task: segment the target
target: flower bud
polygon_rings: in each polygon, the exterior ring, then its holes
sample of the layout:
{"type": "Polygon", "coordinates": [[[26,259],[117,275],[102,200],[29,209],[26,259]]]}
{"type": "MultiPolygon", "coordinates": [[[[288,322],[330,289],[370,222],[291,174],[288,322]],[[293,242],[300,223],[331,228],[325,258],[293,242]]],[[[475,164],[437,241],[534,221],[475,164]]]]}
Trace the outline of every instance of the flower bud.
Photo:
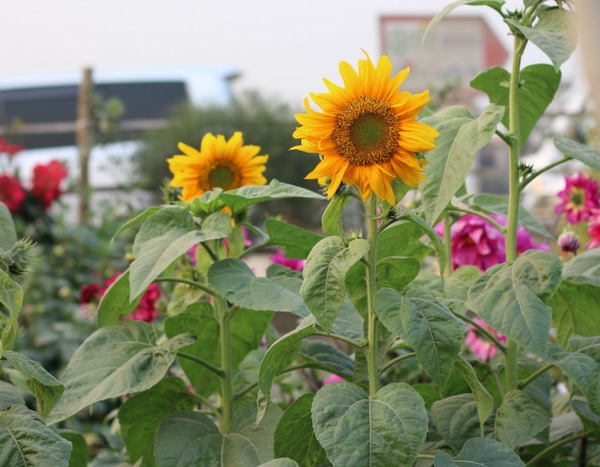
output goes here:
{"type": "Polygon", "coordinates": [[[558,237],[558,245],[561,249],[562,255],[567,255],[571,253],[575,254],[580,247],[580,243],[579,238],[575,232],[566,230],[558,237]]]}

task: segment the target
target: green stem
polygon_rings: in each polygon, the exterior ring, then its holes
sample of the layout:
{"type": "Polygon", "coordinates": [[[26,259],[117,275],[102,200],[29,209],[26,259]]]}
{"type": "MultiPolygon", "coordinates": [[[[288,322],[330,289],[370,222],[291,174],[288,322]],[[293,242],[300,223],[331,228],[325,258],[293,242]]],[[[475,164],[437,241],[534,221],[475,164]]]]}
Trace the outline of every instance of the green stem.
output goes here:
{"type": "Polygon", "coordinates": [[[431,460],[435,459],[435,456],[433,455],[422,454],[418,454],[417,457],[417,459],[426,459],[431,460]]]}
{"type": "Polygon", "coordinates": [[[517,386],[517,388],[522,390],[526,387],[538,377],[555,366],[554,364],[548,364],[543,367],[535,372],[527,378],[519,383],[517,386]]]}
{"type": "Polygon", "coordinates": [[[216,262],[218,259],[215,253],[206,243],[202,242],[203,243],[200,243],[205,250],[209,255],[213,261],[214,262],[216,262]]]}
{"type": "MultiPolygon", "coordinates": [[[[509,91],[509,133],[511,137],[511,142],[509,146],[510,182],[509,197],[508,222],[505,236],[506,256],[506,261],[515,261],[517,256],[516,245],[516,236],[518,225],[519,203],[520,199],[519,172],[520,129],[519,112],[520,63],[526,41],[517,35],[514,35],[514,53],[509,91]]],[[[518,383],[518,366],[517,362],[518,350],[518,343],[508,338],[507,345],[508,351],[505,355],[506,371],[506,381],[507,391],[516,388],[518,383]]]]}
{"type": "Polygon", "coordinates": [[[491,224],[501,232],[504,233],[506,232],[506,228],[500,224],[495,220],[486,214],[482,213],[481,211],[477,211],[472,209],[454,206],[450,206],[445,210],[449,211],[453,211],[462,212],[468,214],[472,214],[481,218],[485,220],[491,224]]]}
{"type": "Polygon", "coordinates": [[[342,336],[335,334],[328,334],[324,332],[317,331],[314,335],[323,337],[327,337],[335,339],[340,341],[346,343],[357,350],[361,351],[361,352],[365,353],[365,348],[361,345],[360,344],[342,336]]]}
{"type": "Polygon", "coordinates": [[[377,316],[374,309],[374,297],[376,289],[377,238],[377,226],[376,211],[378,198],[373,192],[367,203],[367,234],[370,247],[368,254],[368,266],[366,270],[368,313],[368,343],[367,354],[369,385],[369,396],[374,397],[378,391],[379,387],[379,375],[377,361],[377,316]]]}
{"type": "Polygon", "coordinates": [[[249,384],[245,387],[233,395],[233,400],[236,401],[250,391],[255,388],[258,384],[258,380],[254,382],[249,384]]]}
{"type": "Polygon", "coordinates": [[[183,283],[190,286],[201,289],[208,294],[212,296],[216,296],[217,292],[213,289],[198,282],[186,279],[173,277],[160,277],[153,280],[153,282],[166,282],[183,283]]]}
{"type": "Polygon", "coordinates": [[[262,244],[257,244],[250,247],[241,252],[237,257],[237,259],[241,259],[259,250],[268,246],[270,246],[265,243],[260,243],[262,244]]]}
{"type": "Polygon", "coordinates": [[[506,354],[508,350],[497,338],[481,325],[475,321],[467,317],[454,312],[452,313],[460,319],[470,324],[483,334],[491,341],[492,341],[497,348],[502,352],[506,354]]]}
{"type": "Polygon", "coordinates": [[[416,356],[416,354],[417,353],[411,352],[395,358],[388,362],[381,368],[380,373],[382,374],[395,364],[403,360],[416,356]]]}
{"type": "Polygon", "coordinates": [[[230,332],[230,324],[226,302],[223,298],[217,296],[215,299],[220,320],[221,367],[224,374],[221,379],[222,395],[222,414],[221,433],[225,434],[229,433],[233,412],[233,388],[232,379],[233,371],[231,347],[230,332]]]}
{"type": "Polygon", "coordinates": [[[451,228],[452,226],[450,222],[450,216],[447,211],[444,214],[444,243],[448,260],[446,268],[446,277],[449,278],[452,273],[452,249],[451,228]]]}
{"type": "Polygon", "coordinates": [[[520,183],[519,188],[521,191],[532,181],[540,175],[551,169],[568,161],[572,160],[572,157],[568,156],[564,156],[563,158],[557,161],[546,166],[532,174],[520,183]]]}
{"type": "Polygon", "coordinates": [[[591,430],[582,433],[576,434],[558,441],[549,446],[534,457],[530,461],[525,464],[525,467],[532,467],[547,454],[558,447],[588,436],[598,430],[591,430]]]}
{"type": "Polygon", "coordinates": [[[178,351],[177,355],[178,357],[186,359],[194,362],[199,364],[203,366],[218,376],[222,378],[224,376],[224,372],[219,368],[218,368],[206,361],[193,355],[178,351]]]}
{"type": "Polygon", "coordinates": [[[511,145],[510,138],[499,130],[496,130],[495,132],[507,145],[511,145]]]}

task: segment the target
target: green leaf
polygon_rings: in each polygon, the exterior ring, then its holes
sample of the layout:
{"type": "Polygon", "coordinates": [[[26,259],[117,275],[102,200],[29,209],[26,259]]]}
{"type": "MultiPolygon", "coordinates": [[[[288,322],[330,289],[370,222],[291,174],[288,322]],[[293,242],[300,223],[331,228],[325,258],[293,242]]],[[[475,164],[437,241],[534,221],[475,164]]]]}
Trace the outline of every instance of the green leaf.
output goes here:
{"type": "Polygon", "coordinates": [[[380,261],[387,257],[394,256],[410,256],[420,260],[431,253],[431,248],[423,244],[419,239],[423,236],[423,232],[420,226],[410,221],[398,221],[387,228],[378,236],[377,253],[377,260],[380,261]],[[397,238],[403,238],[400,243],[397,238]]]}
{"type": "Polygon", "coordinates": [[[594,149],[589,146],[580,143],[564,137],[554,137],[554,146],[565,155],[573,158],[583,163],[589,167],[597,171],[600,171],[600,151],[594,149]]]}
{"type": "MultiPolygon", "coordinates": [[[[508,206],[509,202],[507,197],[485,193],[474,195],[470,200],[469,203],[472,208],[488,213],[496,214],[508,218],[508,206]]],[[[551,235],[541,222],[532,215],[521,205],[519,205],[518,224],[531,231],[546,237],[551,237],[551,235]]]]}
{"type": "Polygon", "coordinates": [[[287,288],[266,277],[255,277],[248,265],[237,259],[226,259],[215,263],[209,268],[208,279],[210,285],[224,298],[235,305],[253,310],[286,311],[304,317],[309,315],[310,311],[300,296],[287,288]]]}
{"type": "Polygon", "coordinates": [[[273,460],[266,463],[260,465],[259,467],[299,467],[297,463],[294,461],[290,459],[286,458],[278,458],[273,460]]]}
{"type": "Polygon", "coordinates": [[[345,277],[351,267],[365,255],[369,249],[369,241],[362,239],[352,240],[346,247],[343,240],[338,237],[327,237],[319,242],[313,249],[307,259],[303,272],[304,281],[300,290],[300,295],[325,332],[329,333],[336,317],[345,299],[345,277]]]}
{"type": "Polygon", "coordinates": [[[559,259],[553,254],[536,250],[529,250],[519,256],[514,263],[510,262],[495,266],[487,270],[482,277],[471,286],[466,306],[479,315],[498,332],[514,340],[527,350],[543,359],[546,359],[546,345],[551,322],[551,308],[543,303],[559,288],[561,277],[561,264],[559,259]]]}
{"type": "Polygon", "coordinates": [[[466,442],[460,453],[453,459],[445,452],[441,451],[435,454],[434,467],[524,467],[525,465],[514,451],[503,444],[488,438],[475,438],[466,442]]]}
{"type": "Polygon", "coordinates": [[[359,262],[351,267],[345,277],[345,285],[346,291],[350,300],[357,311],[363,319],[367,319],[368,313],[368,301],[365,265],[359,262]]]}
{"type": "Polygon", "coordinates": [[[25,405],[24,400],[20,393],[15,386],[4,381],[0,381],[0,411],[4,410],[4,409],[13,405],[25,405]]]}
{"type": "Polygon", "coordinates": [[[471,365],[460,355],[456,361],[455,366],[465,379],[472,391],[476,404],[480,425],[480,435],[484,435],[484,425],[486,421],[490,416],[494,409],[494,399],[485,387],[479,380],[475,371],[471,365]]]}
{"type": "Polygon", "coordinates": [[[319,369],[350,379],[354,372],[354,361],[345,353],[326,342],[321,340],[304,340],[301,345],[300,354],[302,362],[307,367],[319,369]]]}
{"type": "Polygon", "coordinates": [[[550,59],[553,64],[557,72],[563,63],[568,60],[575,49],[578,41],[577,32],[577,25],[573,13],[563,8],[548,9],[538,10],[538,20],[533,28],[524,26],[514,20],[505,20],[521,31],[526,38],[541,49],[550,59]]]}
{"type": "Polygon", "coordinates": [[[592,249],[578,255],[567,262],[564,266],[563,273],[564,277],[569,277],[581,275],[590,278],[600,279],[600,249],[592,249]]]}
{"type": "Polygon", "coordinates": [[[341,238],[345,238],[345,234],[342,222],[342,211],[348,204],[351,201],[352,197],[348,192],[341,191],[336,193],[330,201],[322,217],[322,228],[324,233],[328,236],[337,236],[341,238]]]}
{"type": "Polygon", "coordinates": [[[505,0],[458,0],[445,7],[431,20],[426,29],[423,36],[422,43],[423,44],[428,33],[437,23],[453,10],[458,7],[464,5],[470,5],[474,6],[485,5],[490,7],[502,14],[501,9],[505,2],[505,0]]]}
{"type": "Polygon", "coordinates": [[[14,467],[68,467],[72,444],[46,426],[38,415],[34,412],[21,405],[15,405],[0,412],[0,456],[0,465],[14,467]]]}
{"type": "Polygon", "coordinates": [[[590,430],[600,431],[600,417],[592,412],[589,407],[587,401],[575,398],[571,400],[571,404],[574,410],[577,414],[581,420],[586,431],[592,431],[590,430]]]}
{"type": "Polygon", "coordinates": [[[497,410],[494,432],[496,439],[510,448],[513,449],[532,438],[545,428],[550,425],[550,415],[541,407],[522,391],[514,389],[506,393],[503,403],[497,410]]]}
{"type": "Polygon", "coordinates": [[[141,467],[147,467],[156,466],[154,455],[154,447],[159,425],[165,417],[172,413],[183,410],[192,410],[197,403],[187,388],[183,380],[175,377],[169,377],[158,382],[155,386],[128,399],[119,410],[118,417],[121,429],[121,435],[127,446],[127,452],[132,463],[142,459],[141,467]]]}
{"type": "Polygon", "coordinates": [[[323,237],[311,232],[288,223],[273,219],[269,219],[264,222],[264,227],[268,234],[269,238],[266,244],[271,245],[276,245],[280,247],[287,258],[305,259],[309,254],[311,250],[323,237]]]}
{"type": "Polygon", "coordinates": [[[276,405],[270,405],[267,410],[259,425],[254,425],[257,418],[257,407],[255,403],[243,407],[235,413],[232,420],[230,433],[239,434],[248,440],[252,444],[256,451],[260,462],[266,462],[271,461],[274,457],[274,434],[277,426],[282,416],[282,410],[276,405]]]}
{"type": "Polygon", "coordinates": [[[87,444],[83,436],[73,431],[65,430],[60,430],[58,434],[71,443],[73,447],[71,453],[69,460],[69,467],[88,467],[89,456],[87,444]]]}
{"type": "Polygon", "coordinates": [[[273,379],[284,370],[298,357],[301,347],[302,338],[316,334],[315,320],[313,316],[309,316],[302,321],[297,328],[281,337],[269,348],[260,366],[258,386],[266,399],[266,403],[268,404],[273,379]]]}
{"type": "Polygon", "coordinates": [[[441,392],[445,387],[463,342],[465,327],[464,322],[455,317],[444,305],[422,289],[412,288],[403,296],[394,290],[385,288],[377,291],[375,295],[375,308],[377,315],[386,328],[409,344],[414,350],[418,360],[423,369],[431,378],[441,392]]]}
{"type": "Polygon", "coordinates": [[[121,227],[118,230],[111,239],[111,243],[124,231],[138,224],[139,223],[143,222],[147,219],[153,214],[159,211],[165,207],[153,206],[148,208],[143,212],[139,214],[135,217],[126,223],[121,227]]]}
{"type": "Polygon", "coordinates": [[[12,218],[10,212],[7,207],[4,203],[0,201],[0,251],[7,251],[11,249],[13,245],[17,242],[17,237],[16,232],[12,218]]]}
{"type": "Polygon", "coordinates": [[[423,400],[413,388],[403,383],[392,383],[380,389],[376,395],[370,398],[361,388],[350,383],[331,383],[318,391],[312,405],[312,418],[315,434],[334,467],[351,466],[358,467],[376,465],[386,466],[401,465],[412,465],[425,440],[428,424],[427,416],[423,400]]]}
{"type": "Polygon", "coordinates": [[[410,283],[416,278],[420,270],[420,261],[412,257],[387,257],[377,263],[377,284],[379,288],[388,287],[400,292],[410,283]]]}
{"type": "Polygon", "coordinates": [[[181,335],[157,345],[156,329],[148,323],[137,321],[123,321],[116,325],[106,326],[93,333],[75,352],[65,370],[63,377],[65,392],[48,418],[49,424],[63,420],[91,404],[102,400],[148,389],[160,381],[174,360],[179,349],[194,342],[194,338],[188,334],[181,335]]]}
{"type": "Polygon", "coordinates": [[[323,464],[327,462],[327,458],[324,450],[317,440],[313,429],[311,415],[311,408],[315,395],[313,394],[305,394],[301,396],[285,411],[278,424],[274,434],[274,451],[275,457],[288,457],[298,463],[299,467],[311,467],[315,465],[323,464]]]}
{"type": "Polygon", "coordinates": [[[593,336],[600,335],[600,321],[589,310],[600,309],[600,285],[597,279],[581,275],[564,277],[558,290],[547,303],[553,310],[553,322],[556,329],[556,338],[559,345],[568,349],[569,338],[575,334],[583,336],[593,336]]]}
{"type": "Polygon", "coordinates": [[[175,260],[196,244],[209,240],[224,238],[226,234],[217,230],[204,230],[200,231],[194,230],[194,222],[190,213],[180,209],[163,209],[150,216],[143,225],[135,239],[133,247],[133,253],[136,258],[130,268],[130,300],[132,301],[138,296],[175,260]]]}
{"type": "Polygon", "coordinates": [[[128,269],[116,279],[108,288],[99,303],[96,320],[98,328],[108,325],[117,323],[121,317],[127,316],[137,308],[144,291],[132,301],[130,303],[130,273],[128,269]]]}
{"type": "Polygon", "coordinates": [[[584,354],[589,356],[593,358],[596,362],[600,364],[600,336],[584,337],[578,336],[574,336],[569,339],[569,344],[572,351],[584,354]]]}
{"type": "Polygon", "coordinates": [[[245,186],[234,190],[223,192],[219,199],[226,205],[230,207],[234,214],[251,205],[264,202],[278,199],[297,198],[325,200],[326,198],[319,194],[309,190],[292,185],[280,182],[274,178],[268,185],[258,186],[245,186]]]}
{"type": "MultiPolygon", "coordinates": [[[[520,84],[518,93],[519,105],[519,141],[522,148],[534,126],[552,101],[560,83],[561,75],[560,71],[555,71],[552,66],[543,64],[527,66],[520,73],[520,84]]],[[[470,83],[473,88],[485,92],[488,96],[491,103],[505,107],[505,113],[502,122],[505,127],[509,128],[509,84],[511,77],[509,72],[499,67],[491,67],[479,73],[470,83]]]]}
{"type": "MultiPolygon", "coordinates": [[[[504,107],[491,104],[486,107],[478,118],[473,120],[460,117],[443,121],[434,127],[441,134],[436,140],[436,148],[429,153],[427,158],[429,162],[427,166],[426,179],[418,186],[422,196],[423,205],[427,221],[431,224],[435,224],[447,206],[452,200],[464,183],[470,171],[475,154],[488,143],[495,133],[497,126],[504,114],[504,107]]],[[[427,123],[427,118],[423,121],[427,123]]]]}
{"type": "Polygon", "coordinates": [[[422,233],[430,239],[435,249],[440,270],[444,270],[448,261],[447,254],[443,243],[438,235],[432,227],[423,219],[408,208],[404,206],[404,212],[401,217],[404,219],[414,223],[421,229],[422,233]]]}
{"type": "MultiPolygon", "coordinates": [[[[457,453],[469,439],[480,436],[481,431],[477,407],[474,397],[471,393],[466,393],[444,398],[444,399],[434,402],[431,409],[431,416],[437,429],[449,446],[457,453]]],[[[488,435],[493,431],[494,416],[490,416],[486,421],[484,428],[484,434],[488,435]]]]}
{"type": "Polygon", "coordinates": [[[255,467],[260,464],[256,450],[248,439],[238,434],[221,435],[212,421],[205,415],[189,411],[181,411],[168,415],[159,426],[154,449],[157,467],[255,467]]]}
{"type": "Polygon", "coordinates": [[[12,351],[5,351],[4,356],[13,367],[16,370],[27,378],[26,383],[28,388],[36,398],[36,409],[42,418],[46,417],[63,394],[64,388],[62,384],[42,367],[38,362],[34,361],[23,355],[12,351]]]}
{"type": "MultiPolygon", "coordinates": [[[[23,294],[22,289],[19,284],[13,281],[5,272],[0,269],[0,304],[4,305],[9,311],[11,318],[16,318],[22,306],[23,294]]],[[[5,347],[9,347],[8,346],[5,342],[5,347]]]]}
{"type": "Polygon", "coordinates": [[[201,226],[202,231],[214,231],[222,233],[226,237],[230,237],[232,234],[232,220],[230,215],[224,212],[216,212],[212,213],[203,220],[201,226]]]}

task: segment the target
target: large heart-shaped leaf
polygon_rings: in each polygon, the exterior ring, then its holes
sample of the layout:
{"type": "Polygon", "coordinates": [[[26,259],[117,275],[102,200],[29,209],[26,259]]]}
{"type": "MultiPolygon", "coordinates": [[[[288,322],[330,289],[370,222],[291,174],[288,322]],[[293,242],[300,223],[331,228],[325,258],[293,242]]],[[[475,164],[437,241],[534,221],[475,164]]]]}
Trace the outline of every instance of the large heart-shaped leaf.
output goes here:
{"type": "Polygon", "coordinates": [[[420,261],[412,257],[387,257],[377,263],[377,286],[381,288],[388,287],[400,292],[416,278],[421,268],[420,261]]]}
{"type": "Polygon", "coordinates": [[[130,273],[128,269],[116,279],[108,288],[100,301],[98,307],[96,320],[98,328],[108,325],[117,323],[121,317],[125,317],[135,310],[138,306],[143,292],[131,302],[130,299],[130,273]]]}
{"type": "Polygon", "coordinates": [[[180,335],[158,345],[156,341],[157,337],[155,328],[148,323],[137,321],[123,321],[116,325],[106,326],[93,333],[76,351],[67,366],[62,379],[65,386],[65,390],[62,397],[52,411],[47,420],[49,424],[65,419],[91,404],[102,400],[148,389],[160,381],[176,357],[177,350],[193,343],[195,339],[189,334],[180,335]]]}
{"type": "Polygon", "coordinates": [[[561,279],[561,262],[555,255],[537,250],[529,250],[519,256],[516,261],[494,266],[486,271],[483,276],[472,285],[469,291],[467,306],[479,315],[497,331],[514,340],[528,350],[541,358],[546,358],[546,345],[551,322],[551,308],[545,305],[544,301],[558,289],[561,279]]]}
{"type": "Polygon", "coordinates": [[[567,262],[564,266],[564,277],[570,277],[579,275],[594,279],[600,279],[600,249],[592,249],[578,255],[567,262]]]}
{"type": "Polygon", "coordinates": [[[393,383],[380,389],[375,396],[370,398],[361,388],[350,383],[332,383],[320,389],[315,396],[312,407],[312,418],[315,434],[334,467],[347,467],[412,465],[425,440],[428,424],[427,416],[423,400],[413,388],[403,383],[393,383]]]}
{"type": "Polygon", "coordinates": [[[475,438],[466,442],[463,448],[460,452],[453,460],[448,453],[441,451],[435,454],[434,467],[524,467],[525,465],[514,451],[505,445],[489,438],[475,438]]]}
{"type": "Polygon", "coordinates": [[[440,391],[444,389],[462,345],[465,329],[465,325],[463,321],[455,317],[447,307],[423,290],[418,288],[412,288],[403,296],[393,289],[384,288],[377,291],[375,297],[375,307],[377,315],[386,328],[407,342],[414,350],[420,363],[424,370],[432,379],[440,391]]]}
{"type": "Polygon", "coordinates": [[[354,361],[348,355],[327,342],[320,340],[303,340],[299,355],[301,357],[302,363],[311,368],[316,368],[348,378],[352,376],[354,372],[354,361]]]}
{"type": "Polygon", "coordinates": [[[267,219],[263,225],[269,237],[265,244],[280,246],[286,258],[292,258],[305,259],[309,254],[311,250],[323,237],[322,236],[285,222],[274,219],[267,219]]]}
{"type": "Polygon", "coordinates": [[[266,413],[258,425],[256,424],[257,414],[257,407],[255,403],[243,407],[235,413],[232,420],[230,433],[234,433],[242,436],[248,440],[252,444],[256,451],[260,462],[266,462],[271,461],[274,457],[274,434],[282,415],[282,411],[277,405],[273,404],[269,405],[266,413]]]}
{"type": "Polygon", "coordinates": [[[345,238],[345,234],[342,222],[342,211],[348,204],[351,201],[352,197],[349,192],[341,191],[336,193],[329,203],[322,217],[322,228],[324,233],[329,236],[338,236],[341,238],[345,238]]]}

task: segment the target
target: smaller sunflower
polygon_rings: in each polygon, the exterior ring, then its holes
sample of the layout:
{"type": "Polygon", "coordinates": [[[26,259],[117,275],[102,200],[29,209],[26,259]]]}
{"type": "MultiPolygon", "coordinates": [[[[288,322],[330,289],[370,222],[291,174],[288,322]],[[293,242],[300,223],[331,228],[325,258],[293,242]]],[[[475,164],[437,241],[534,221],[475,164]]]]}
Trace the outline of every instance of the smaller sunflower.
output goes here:
{"type": "Polygon", "coordinates": [[[266,168],[265,164],[268,159],[268,155],[258,155],[261,147],[250,145],[243,146],[242,132],[236,132],[227,142],[223,135],[206,134],[201,141],[200,151],[180,142],[177,146],[185,155],[176,155],[167,160],[169,168],[174,175],[170,185],[182,189],[181,200],[188,202],[217,187],[226,191],[249,185],[265,185],[267,181],[262,174],[266,168]]]}
{"type": "Polygon", "coordinates": [[[400,92],[399,88],[409,72],[408,68],[391,78],[392,65],[388,57],[382,56],[376,66],[367,55],[365,60],[359,60],[358,72],[345,62],[340,62],[340,73],[344,82],[344,87],[338,86],[325,79],[325,84],[330,92],[310,95],[323,112],[311,110],[307,98],[305,102],[306,114],[297,114],[296,118],[301,125],[294,133],[294,137],[301,140],[301,144],[292,148],[300,151],[322,154],[322,160],[306,178],[311,179],[331,178],[327,196],[332,198],[342,182],[357,186],[364,201],[373,193],[392,204],[396,202],[390,182],[397,177],[410,186],[415,186],[425,179],[422,166],[427,163],[414,153],[428,151],[435,147],[434,139],[439,133],[431,127],[415,120],[418,113],[430,100],[427,91],[414,95],[408,92],[400,92]]]}

